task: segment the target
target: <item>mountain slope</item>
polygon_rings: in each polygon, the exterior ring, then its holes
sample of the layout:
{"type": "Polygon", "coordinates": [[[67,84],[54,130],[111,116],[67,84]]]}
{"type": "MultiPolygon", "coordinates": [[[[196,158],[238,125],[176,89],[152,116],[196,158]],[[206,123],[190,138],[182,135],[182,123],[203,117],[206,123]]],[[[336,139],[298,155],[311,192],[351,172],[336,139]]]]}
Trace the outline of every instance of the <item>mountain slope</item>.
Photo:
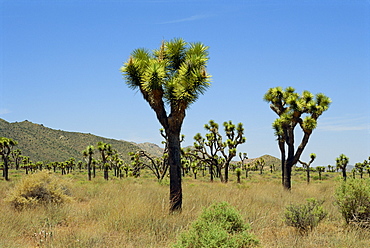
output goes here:
{"type": "MultiPolygon", "coordinates": [[[[120,140],[108,139],[90,134],[74,132],[68,132],[60,130],[56,130],[37,124],[27,121],[10,123],[0,118],[0,137],[7,137],[19,142],[15,149],[21,149],[23,155],[29,156],[32,161],[64,161],[72,157],[76,158],[76,161],[82,159],[81,151],[85,149],[89,145],[96,145],[96,143],[100,141],[111,144],[113,149],[116,149],[124,160],[128,162],[129,160],[128,152],[134,152],[141,149],[139,146],[132,143],[120,140]]],[[[99,158],[98,154],[95,154],[94,158],[99,158]]]]}
{"type": "Polygon", "coordinates": [[[131,143],[139,147],[143,150],[151,154],[156,157],[161,157],[163,155],[164,149],[155,144],[147,142],[141,143],[135,143],[133,142],[131,143]]]}
{"type": "MultiPolygon", "coordinates": [[[[130,161],[128,154],[130,152],[135,152],[139,150],[144,150],[154,156],[159,157],[163,155],[163,148],[159,147],[158,145],[146,142],[137,144],[133,142],[129,142],[122,140],[117,140],[105,138],[90,134],[57,130],[45,127],[41,124],[37,124],[27,121],[10,123],[0,118],[0,137],[5,137],[10,138],[18,142],[18,145],[14,148],[22,150],[22,155],[29,156],[31,160],[35,162],[40,161],[65,161],[72,157],[73,157],[77,160],[82,160],[81,151],[85,149],[88,145],[95,145],[100,141],[111,144],[113,149],[117,150],[121,156],[126,162],[130,161]]],[[[263,155],[262,157],[265,161],[267,167],[273,163],[279,170],[281,161],[279,159],[269,155],[263,155]]],[[[258,158],[247,159],[247,163],[254,163],[258,158]]],[[[100,159],[99,154],[95,154],[94,157],[100,159]]],[[[237,161],[233,161],[235,164],[237,161]]]]}

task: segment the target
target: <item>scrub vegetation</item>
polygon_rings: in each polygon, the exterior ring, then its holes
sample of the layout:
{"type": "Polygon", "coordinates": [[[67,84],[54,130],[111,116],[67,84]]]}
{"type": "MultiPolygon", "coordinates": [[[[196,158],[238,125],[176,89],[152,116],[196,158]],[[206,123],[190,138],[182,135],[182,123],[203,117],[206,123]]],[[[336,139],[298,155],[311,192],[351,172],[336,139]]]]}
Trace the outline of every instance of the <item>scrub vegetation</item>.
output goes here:
{"type": "MultiPolygon", "coordinates": [[[[258,240],[261,247],[370,247],[370,229],[346,222],[342,209],[338,204],[338,199],[344,199],[341,172],[325,172],[322,180],[318,180],[315,172],[310,184],[306,184],[305,171],[293,170],[292,181],[294,188],[290,191],[283,190],[281,186],[280,171],[267,171],[261,175],[259,171],[249,171],[248,178],[242,173],[241,182],[237,183],[236,172],[232,172],[228,184],[217,181],[211,183],[208,177],[194,179],[190,173],[183,178],[184,206],[181,213],[168,214],[169,203],[168,198],[168,177],[159,182],[149,170],[143,170],[140,178],[129,177],[119,178],[112,177],[109,181],[103,179],[103,171],[98,170],[96,179],[87,181],[87,172],[73,171],[65,176],[59,171],[45,174],[60,178],[60,183],[67,182],[69,200],[62,204],[36,204],[30,208],[17,209],[6,200],[23,181],[41,172],[27,175],[22,171],[11,169],[10,182],[0,178],[0,206],[3,211],[0,220],[0,247],[173,247],[184,234],[192,229],[193,224],[203,218],[203,210],[219,202],[225,202],[238,213],[244,224],[249,226],[248,233],[258,240]],[[304,236],[285,223],[286,206],[307,204],[307,198],[313,198],[322,203],[321,207],[325,210],[326,217],[304,236]]],[[[370,182],[367,176],[362,179],[356,179],[361,185],[370,182]]],[[[351,191],[357,186],[351,184],[351,191]]],[[[366,188],[361,186],[360,192],[366,188]]]]}

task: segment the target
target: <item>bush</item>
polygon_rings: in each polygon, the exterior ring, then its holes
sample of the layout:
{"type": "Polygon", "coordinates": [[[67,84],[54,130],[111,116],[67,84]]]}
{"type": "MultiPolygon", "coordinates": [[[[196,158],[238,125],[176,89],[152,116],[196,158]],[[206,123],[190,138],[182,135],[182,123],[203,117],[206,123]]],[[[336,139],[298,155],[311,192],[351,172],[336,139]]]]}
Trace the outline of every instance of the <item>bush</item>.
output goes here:
{"type": "Polygon", "coordinates": [[[322,206],[323,201],[319,201],[313,198],[308,198],[306,204],[302,204],[296,205],[292,204],[286,207],[285,216],[285,223],[289,226],[295,227],[298,231],[302,234],[306,233],[314,228],[325,218],[327,214],[324,210],[322,206]]]}
{"type": "Polygon", "coordinates": [[[258,245],[258,240],[247,231],[250,229],[249,225],[245,222],[240,214],[226,202],[216,203],[205,209],[203,211],[199,218],[193,222],[189,230],[181,234],[177,243],[172,247],[179,248],[226,248],[230,247],[239,248],[253,247],[258,245]]]}
{"type": "Polygon", "coordinates": [[[347,179],[347,181],[342,182],[342,184],[337,188],[335,196],[336,198],[336,204],[338,205],[339,209],[347,224],[351,224],[349,223],[360,225],[358,226],[370,227],[370,181],[362,179],[347,179]]]}
{"type": "Polygon", "coordinates": [[[60,204],[73,200],[69,195],[69,191],[67,186],[68,182],[54,175],[49,172],[42,171],[29,176],[20,181],[10,193],[6,200],[8,202],[16,209],[22,209],[28,207],[33,207],[38,205],[55,204],[60,204]]]}

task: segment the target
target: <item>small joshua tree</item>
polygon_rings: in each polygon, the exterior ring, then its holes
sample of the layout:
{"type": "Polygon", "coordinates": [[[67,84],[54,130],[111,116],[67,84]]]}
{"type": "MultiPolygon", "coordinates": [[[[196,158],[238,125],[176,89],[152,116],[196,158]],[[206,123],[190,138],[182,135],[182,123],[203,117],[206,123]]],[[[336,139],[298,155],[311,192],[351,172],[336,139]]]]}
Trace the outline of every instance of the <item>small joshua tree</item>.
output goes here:
{"type": "Polygon", "coordinates": [[[345,181],[346,181],[347,176],[346,172],[346,168],[349,162],[349,158],[343,154],[342,154],[337,158],[336,159],[336,165],[338,170],[339,168],[342,172],[344,182],[345,181]]]}
{"type": "Polygon", "coordinates": [[[325,167],[323,166],[317,166],[316,169],[318,171],[319,175],[319,180],[322,180],[322,172],[325,172],[325,167]]]}
{"type": "Polygon", "coordinates": [[[315,153],[311,153],[310,156],[311,159],[308,163],[304,162],[300,161],[302,160],[298,160],[300,164],[301,163],[303,165],[306,170],[307,178],[307,183],[311,182],[310,181],[310,166],[316,158],[316,154],[315,153]]]}
{"type": "Polygon", "coordinates": [[[263,174],[263,170],[265,165],[265,162],[263,158],[262,157],[260,158],[256,161],[256,166],[260,171],[261,176],[263,174]]]}
{"type": "Polygon", "coordinates": [[[235,171],[237,176],[237,183],[240,183],[241,181],[241,172],[242,172],[241,168],[237,168],[235,171]]]}

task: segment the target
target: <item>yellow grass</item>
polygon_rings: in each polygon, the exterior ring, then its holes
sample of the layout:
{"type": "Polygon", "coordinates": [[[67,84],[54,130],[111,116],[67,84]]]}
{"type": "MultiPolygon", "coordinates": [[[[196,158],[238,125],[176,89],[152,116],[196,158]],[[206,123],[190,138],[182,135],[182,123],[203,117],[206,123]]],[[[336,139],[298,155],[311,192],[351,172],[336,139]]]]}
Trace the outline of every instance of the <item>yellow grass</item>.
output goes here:
{"type": "MultiPolygon", "coordinates": [[[[85,176],[78,174],[69,176],[73,183],[72,190],[74,201],[61,206],[40,207],[18,211],[11,208],[4,200],[0,201],[1,214],[0,219],[0,247],[111,247],[170,247],[179,233],[188,227],[199,215],[203,208],[208,206],[214,202],[226,201],[238,209],[247,222],[251,223],[252,231],[259,239],[262,247],[297,247],[301,248],[316,247],[351,247],[355,248],[370,247],[370,231],[346,226],[337,208],[334,204],[334,191],[338,184],[338,180],[334,177],[323,181],[314,181],[309,185],[305,184],[305,179],[295,175],[291,193],[287,192],[282,189],[278,172],[271,174],[258,175],[252,173],[252,177],[248,179],[243,179],[241,185],[232,180],[227,185],[216,181],[211,183],[205,178],[197,179],[185,178],[183,184],[183,210],[181,214],[168,215],[168,201],[169,187],[165,183],[159,184],[152,178],[127,178],[104,181],[100,175],[91,182],[86,181],[85,176]],[[284,207],[291,203],[305,203],[305,199],[311,197],[325,200],[324,207],[328,212],[327,218],[315,229],[306,236],[302,236],[295,232],[294,228],[286,226],[283,221],[284,207]]],[[[0,199],[4,199],[8,191],[13,188],[20,175],[15,175],[10,182],[0,181],[0,199]]]]}

